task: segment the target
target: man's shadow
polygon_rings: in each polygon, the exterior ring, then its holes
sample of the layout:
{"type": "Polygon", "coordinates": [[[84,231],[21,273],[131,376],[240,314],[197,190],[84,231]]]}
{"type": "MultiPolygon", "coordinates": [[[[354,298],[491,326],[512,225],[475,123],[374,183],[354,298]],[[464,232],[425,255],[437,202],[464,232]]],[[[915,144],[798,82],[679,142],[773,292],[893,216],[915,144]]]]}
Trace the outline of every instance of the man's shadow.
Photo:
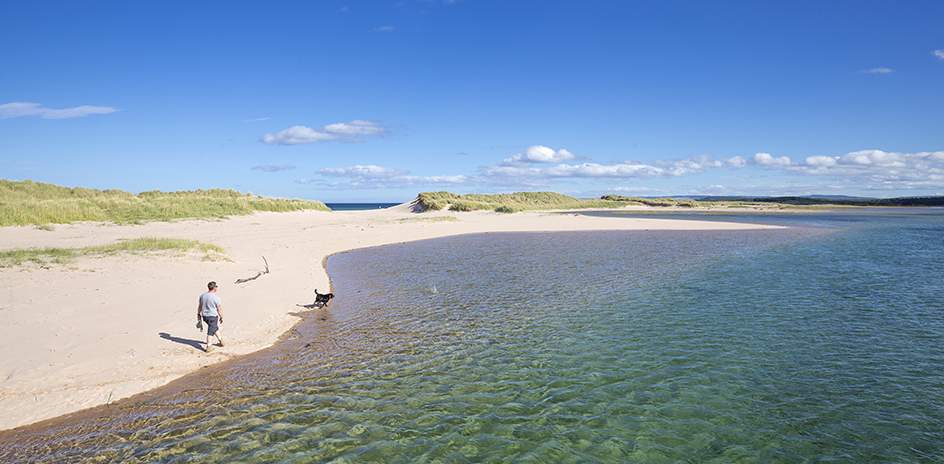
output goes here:
{"type": "Polygon", "coordinates": [[[202,350],[201,341],[197,340],[186,339],[173,336],[164,332],[159,333],[161,338],[178,343],[188,345],[194,348],[202,350]]]}

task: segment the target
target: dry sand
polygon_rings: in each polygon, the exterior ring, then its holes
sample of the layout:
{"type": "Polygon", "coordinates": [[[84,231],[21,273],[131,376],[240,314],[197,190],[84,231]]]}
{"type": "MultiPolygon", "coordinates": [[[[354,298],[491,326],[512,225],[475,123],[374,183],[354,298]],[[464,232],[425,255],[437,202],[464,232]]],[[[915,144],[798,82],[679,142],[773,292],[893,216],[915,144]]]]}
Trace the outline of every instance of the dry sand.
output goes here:
{"type": "Polygon", "coordinates": [[[743,224],[678,220],[598,217],[542,212],[503,214],[484,212],[460,213],[448,212],[416,213],[406,204],[389,209],[368,211],[267,213],[221,220],[193,220],[122,226],[95,224],[58,225],[53,232],[29,227],[0,227],[0,250],[49,247],[70,248],[114,243],[119,240],[146,237],[186,238],[224,247],[228,260],[205,261],[201,255],[122,255],[99,258],[83,258],[72,263],[41,266],[32,263],[0,270],[0,347],[0,430],[13,428],[124,398],[162,385],[205,366],[271,346],[299,320],[293,315],[312,303],[315,289],[330,291],[330,281],[323,265],[326,256],[347,250],[423,239],[482,232],[671,229],[739,229],[756,227],[743,224]],[[211,279],[218,282],[226,322],[220,326],[227,346],[205,353],[200,345],[206,336],[195,328],[197,299],[211,279]],[[243,284],[236,280],[256,276],[265,266],[264,257],[271,272],[243,284]]]}

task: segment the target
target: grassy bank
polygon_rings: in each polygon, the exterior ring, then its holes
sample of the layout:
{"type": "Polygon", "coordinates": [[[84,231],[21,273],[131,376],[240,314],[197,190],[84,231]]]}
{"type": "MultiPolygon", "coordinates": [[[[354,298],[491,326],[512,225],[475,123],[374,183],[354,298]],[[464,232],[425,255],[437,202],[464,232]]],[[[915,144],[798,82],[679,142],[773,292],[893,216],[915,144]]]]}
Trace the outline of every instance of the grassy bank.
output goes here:
{"type": "Polygon", "coordinates": [[[79,248],[53,248],[8,250],[0,252],[0,267],[7,267],[18,266],[30,261],[39,265],[54,264],[66,264],[80,257],[98,257],[114,255],[120,253],[157,253],[166,254],[194,252],[204,254],[203,260],[218,260],[223,259],[223,249],[217,246],[193,240],[162,238],[140,238],[131,240],[124,240],[108,245],[79,248]]]}
{"type": "Polygon", "coordinates": [[[152,191],[135,194],[119,190],[101,190],[63,187],[51,184],[27,181],[17,182],[0,179],[0,226],[23,225],[66,224],[78,221],[111,222],[122,224],[150,221],[165,221],[187,218],[224,218],[230,216],[248,215],[258,211],[283,212],[305,210],[329,210],[322,202],[293,199],[269,198],[220,189],[170,192],[152,191]]]}
{"type": "Polygon", "coordinates": [[[519,211],[532,210],[565,209],[610,208],[625,206],[625,204],[601,199],[580,199],[552,192],[522,192],[510,194],[496,194],[492,195],[476,194],[460,195],[441,191],[420,193],[418,197],[419,204],[424,211],[437,211],[448,207],[453,211],[466,211],[487,210],[511,213],[519,211]]]}
{"type": "Polygon", "coordinates": [[[828,203],[798,203],[771,201],[761,201],[757,199],[734,200],[730,199],[707,199],[703,200],[679,199],[668,197],[652,198],[632,197],[617,195],[605,195],[598,199],[580,199],[552,192],[523,192],[512,194],[502,194],[488,195],[476,194],[460,195],[442,191],[421,193],[418,197],[419,204],[424,211],[437,211],[447,208],[453,211],[466,211],[485,210],[510,213],[528,210],[555,210],[601,208],[619,208],[629,206],[645,206],[659,208],[697,208],[724,207],[732,208],[743,207],[748,208],[767,207],[782,208],[800,207],[808,209],[813,205],[824,205],[828,203]]]}
{"type": "Polygon", "coordinates": [[[630,197],[615,195],[604,195],[602,199],[619,203],[620,206],[635,205],[657,207],[680,207],[687,208],[705,206],[711,205],[711,203],[706,203],[693,200],[680,200],[668,197],[662,198],[652,198],[630,197]]]}

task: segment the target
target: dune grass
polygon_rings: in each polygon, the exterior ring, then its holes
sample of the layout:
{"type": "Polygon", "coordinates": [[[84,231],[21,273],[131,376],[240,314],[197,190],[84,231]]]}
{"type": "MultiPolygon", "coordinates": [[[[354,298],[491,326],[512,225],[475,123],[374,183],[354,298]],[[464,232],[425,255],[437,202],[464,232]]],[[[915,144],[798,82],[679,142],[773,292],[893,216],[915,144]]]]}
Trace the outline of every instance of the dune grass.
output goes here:
{"type": "Polygon", "coordinates": [[[686,208],[708,206],[713,203],[695,201],[690,199],[682,200],[675,199],[670,197],[656,198],[629,197],[617,195],[604,195],[601,199],[620,203],[620,206],[633,205],[640,205],[656,207],[681,207],[686,208]]]}
{"type": "Polygon", "coordinates": [[[439,192],[427,192],[419,194],[418,198],[421,208],[425,211],[437,211],[448,207],[453,211],[467,211],[486,210],[509,213],[531,210],[566,209],[611,208],[626,206],[622,203],[601,199],[580,199],[552,192],[522,192],[510,194],[476,194],[460,195],[441,191],[439,192]]]}
{"type": "Polygon", "coordinates": [[[26,180],[19,182],[0,179],[0,226],[25,225],[46,226],[50,224],[68,224],[78,221],[111,222],[119,224],[138,223],[149,221],[166,221],[188,218],[223,218],[231,216],[248,215],[258,211],[283,212],[305,210],[331,211],[322,202],[294,199],[269,198],[220,189],[169,192],[151,191],[134,194],[119,190],[97,190],[78,187],[72,188],[26,180]]]}
{"type": "Polygon", "coordinates": [[[139,238],[128,240],[121,240],[113,244],[80,248],[41,248],[0,251],[0,267],[10,267],[19,266],[29,262],[41,265],[54,264],[67,264],[81,257],[97,257],[110,256],[122,253],[140,254],[153,253],[204,253],[204,260],[218,260],[223,259],[224,250],[218,246],[193,240],[166,238],[139,238]]]}
{"type": "Polygon", "coordinates": [[[711,197],[698,200],[688,199],[677,199],[669,197],[655,198],[632,197],[617,195],[605,195],[598,199],[579,199],[552,192],[525,192],[510,194],[482,195],[476,194],[460,195],[441,191],[421,193],[418,197],[418,202],[423,211],[437,211],[447,208],[454,211],[491,210],[501,212],[514,212],[528,210],[577,209],[586,208],[621,208],[627,206],[644,206],[670,208],[746,208],[764,210],[776,209],[780,210],[799,209],[805,210],[862,207],[899,207],[944,206],[944,196],[936,197],[913,197],[878,199],[857,199],[809,197],[711,197]]]}

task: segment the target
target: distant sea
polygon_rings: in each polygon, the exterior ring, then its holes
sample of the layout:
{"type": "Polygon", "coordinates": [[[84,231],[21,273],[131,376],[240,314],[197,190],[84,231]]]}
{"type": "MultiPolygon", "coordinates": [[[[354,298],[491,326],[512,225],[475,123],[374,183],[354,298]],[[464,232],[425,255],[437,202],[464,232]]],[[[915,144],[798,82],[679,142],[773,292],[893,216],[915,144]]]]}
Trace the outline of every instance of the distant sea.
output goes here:
{"type": "Polygon", "coordinates": [[[402,203],[325,203],[325,205],[334,211],[345,211],[368,210],[384,209],[401,204],[402,203]]]}
{"type": "Polygon", "coordinates": [[[398,463],[479,462],[628,463],[944,463],[944,209],[886,209],[777,215],[683,215],[687,218],[779,224],[785,229],[736,231],[655,231],[476,234],[357,250],[330,256],[327,265],[337,297],[329,309],[308,311],[292,336],[269,350],[216,366],[135,399],[14,432],[0,432],[0,462],[398,463]]]}

